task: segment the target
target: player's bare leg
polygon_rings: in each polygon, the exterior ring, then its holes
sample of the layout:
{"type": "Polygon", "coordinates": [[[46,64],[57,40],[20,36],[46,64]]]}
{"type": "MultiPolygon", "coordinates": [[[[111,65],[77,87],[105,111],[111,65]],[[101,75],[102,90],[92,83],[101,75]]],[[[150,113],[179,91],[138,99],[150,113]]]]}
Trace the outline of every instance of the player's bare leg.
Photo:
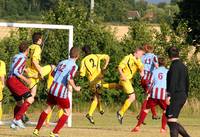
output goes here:
{"type": "Polygon", "coordinates": [[[129,95],[128,100],[127,98],[124,104],[121,109],[117,112],[117,117],[121,125],[122,123],[122,122],[124,114],[130,106],[133,101],[135,101],[135,93],[133,93],[129,95]]]}

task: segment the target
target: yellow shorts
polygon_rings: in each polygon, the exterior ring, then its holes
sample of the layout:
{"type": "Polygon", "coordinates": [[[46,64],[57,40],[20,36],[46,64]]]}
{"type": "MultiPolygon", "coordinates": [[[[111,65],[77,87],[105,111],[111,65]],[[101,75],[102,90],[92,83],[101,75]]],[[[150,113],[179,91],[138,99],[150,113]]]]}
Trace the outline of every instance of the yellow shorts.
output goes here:
{"type": "Polygon", "coordinates": [[[123,91],[127,94],[129,95],[134,93],[134,89],[132,85],[132,81],[130,80],[122,81],[120,80],[119,84],[123,87],[123,91]]]}
{"type": "MultiPolygon", "coordinates": [[[[49,65],[45,65],[47,66],[42,67],[42,73],[43,77],[47,75],[51,72],[51,66],[49,65]]],[[[31,83],[29,86],[29,88],[33,88],[36,84],[37,85],[40,79],[39,77],[35,78],[30,78],[28,79],[32,82],[31,83]]],[[[38,72],[37,72],[34,70],[29,70],[28,75],[29,77],[34,76],[38,76],[38,72]]]]}
{"type": "Polygon", "coordinates": [[[3,86],[1,82],[0,83],[0,103],[3,99],[3,86]]]}

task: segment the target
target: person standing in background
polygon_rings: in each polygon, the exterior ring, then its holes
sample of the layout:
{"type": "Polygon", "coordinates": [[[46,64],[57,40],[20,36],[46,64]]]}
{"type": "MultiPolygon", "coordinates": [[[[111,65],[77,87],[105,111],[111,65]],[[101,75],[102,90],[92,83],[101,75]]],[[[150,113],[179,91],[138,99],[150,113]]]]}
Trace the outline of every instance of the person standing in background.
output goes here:
{"type": "Polygon", "coordinates": [[[167,75],[167,90],[168,96],[166,101],[168,105],[166,112],[166,116],[168,120],[168,122],[167,123],[170,129],[170,136],[173,137],[178,137],[179,134],[183,136],[184,137],[190,137],[190,136],[183,127],[182,125],[177,122],[178,120],[178,118],[182,108],[187,100],[189,88],[189,78],[188,71],[187,67],[183,64],[179,57],[179,50],[174,45],[167,50],[168,54],[169,57],[172,62],[167,75]]]}

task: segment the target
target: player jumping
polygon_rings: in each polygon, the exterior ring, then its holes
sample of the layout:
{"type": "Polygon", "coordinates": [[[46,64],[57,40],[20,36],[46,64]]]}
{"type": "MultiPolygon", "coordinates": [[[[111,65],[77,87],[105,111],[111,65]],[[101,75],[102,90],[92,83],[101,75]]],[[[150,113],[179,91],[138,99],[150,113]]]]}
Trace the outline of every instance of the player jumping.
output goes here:
{"type": "Polygon", "coordinates": [[[121,125],[123,120],[124,114],[130,106],[131,104],[135,99],[135,95],[134,90],[132,84],[132,79],[137,71],[139,70],[141,76],[142,78],[144,74],[142,61],[141,60],[142,55],[143,57],[144,52],[143,48],[137,48],[135,52],[132,54],[125,56],[121,62],[120,63],[118,67],[118,68],[120,75],[120,80],[119,84],[123,87],[123,91],[128,95],[128,97],[125,102],[123,106],[121,108],[117,113],[117,117],[120,123],[121,125]]]}
{"type": "Polygon", "coordinates": [[[108,55],[104,54],[92,54],[89,46],[84,46],[82,50],[84,51],[86,55],[82,61],[81,60],[80,75],[82,77],[87,76],[88,79],[90,83],[90,87],[92,92],[94,93],[94,97],[88,113],[86,116],[90,123],[95,124],[93,117],[93,114],[97,106],[101,115],[105,114],[104,113],[101,102],[101,93],[102,89],[101,87],[109,89],[114,88],[120,88],[118,84],[114,83],[104,83],[103,78],[103,73],[106,69],[109,63],[110,58],[108,55]],[[102,69],[101,67],[101,61],[104,60],[105,62],[105,64],[102,69]]]}
{"type": "Polygon", "coordinates": [[[167,106],[166,100],[167,94],[166,90],[167,76],[168,69],[165,68],[165,62],[164,58],[159,58],[158,60],[159,64],[159,68],[154,70],[152,74],[151,86],[149,89],[149,96],[150,96],[147,101],[146,107],[145,108],[141,113],[137,124],[135,128],[131,130],[133,131],[131,132],[138,132],[140,129],[140,127],[146,117],[148,112],[149,112],[150,108],[154,107],[157,105],[159,105],[163,111],[162,120],[162,126],[160,132],[165,134],[166,130],[167,119],[165,115],[167,106]]]}
{"type": "Polygon", "coordinates": [[[28,46],[27,42],[22,42],[19,47],[19,51],[20,53],[14,56],[12,62],[11,67],[7,81],[7,86],[9,89],[12,95],[16,101],[17,103],[14,109],[14,118],[12,122],[10,127],[12,128],[16,128],[17,126],[21,128],[25,128],[25,127],[21,119],[22,117],[28,109],[31,104],[33,103],[34,99],[34,98],[31,94],[30,90],[29,89],[24,83],[25,82],[26,84],[30,84],[30,83],[29,79],[24,76],[23,73],[25,69],[26,65],[27,56],[29,52],[28,46]],[[19,105],[20,104],[22,105],[19,105]]]}
{"type": "Polygon", "coordinates": [[[58,121],[56,126],[50,134],[50,137],[59,137],[59,132],[66,122],[70,114],[70,104],[68,96],[68,92],[69,92],[68,88],[69,84],[75,91],[80,91],[81,88],[78,86],[76,86],[74,81],[73,78],[78,68],[78,67],[76,64],[76,62],[79,57],[80,52],[78,48],[74,47],[70,49],[70,59],[65,60],[60,62],[53,73],[51,74],[54,76],[54,80],[50,88],[47,101],[48,106],[47,107],[41,114],[38,121],[37,125],[33,133],[34,135],[39,136],[39,130],[40,130],[48,115],[52,110],[52,107],[56,105],[63,109],[64,110],[64,114],[62,115],[58,121]]]}

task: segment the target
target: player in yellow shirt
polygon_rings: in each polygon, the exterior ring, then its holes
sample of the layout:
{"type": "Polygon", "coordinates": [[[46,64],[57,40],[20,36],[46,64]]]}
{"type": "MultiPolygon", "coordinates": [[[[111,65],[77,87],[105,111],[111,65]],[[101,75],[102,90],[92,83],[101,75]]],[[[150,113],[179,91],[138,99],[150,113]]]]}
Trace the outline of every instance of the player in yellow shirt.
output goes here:
{"type": "Polygon", "coordinates": [[[123,87],[123,91],[128,95],[128,97],[125,102],[123,106],[121,108],[117,113],[117,117],[121,125],[122,124],[123,116],[124,118],[124,113],[127,111],[131,104],[135,99],[135,95],[134,90],[132,84],[132,80],[137,71],[139,71],[142,78],[143,74],[144,76],[143,71],[143,65],[141,59],[142,55],[143,57],[144,52],[143,48],[137,48],[135,52],[132,54],[125,56],[119,64],[118,68],[120,75],[120,80],[119,84],[123,87]]]}
{"type": "Polygon", "coordinates": [[[101,92],[102,88],[110,88],[108,89],[115,88],[119,88],[118,84],[114,83],[104,83],[103,80],[103,73],[106,69],[109,63],[110,58],[108,55],[104,54],[91,54],[91,51],[89,46],[84,46],[83,49],[86,55],[82,61],[81,60],[80,75],[82,77],[86,76],[88,79],[90,83],[90,88],[93,93],[94,93],[94,97],[88,113],[86,116],[86,118],[91,122],[89,123],[95,124],[93,117],[94,116],[92,116],[97,106],[101,115],[105,114],[104,113],[104,110],[102,109],[101,98],[101,92]],[[105,61],[105,64],[102,69],[101,67],[101,62],[102,60],[105,61]]]}
{"type": "Polygon", "coordinates": [[[42,49],[41,51],[41,46],[43,42],[42,35],[40,32],[37,32],[32,35],[32,40],[33,44],[29,47],[29,55],[27,63],[27,74],[31,82],[29,86],[30,90],[31,88],[31,93],[34,98],[36,96],[37,86],[38,83],[40,79],[42,79],[51,72],[52,68],[52,66],[51,65],[47,65],[43,67],[40,64],[41,59],[41,55],[42,49]]]}
{"type": "Polygon", "coordinates": [[[6,71],[6,66],[4,61],[0,60],[0,124],[2,124],[2,120],[1,122],[2,118],[3,111],[2,108],[3,92],[3,89],[5,85],[5,81],[6,71]]]}

